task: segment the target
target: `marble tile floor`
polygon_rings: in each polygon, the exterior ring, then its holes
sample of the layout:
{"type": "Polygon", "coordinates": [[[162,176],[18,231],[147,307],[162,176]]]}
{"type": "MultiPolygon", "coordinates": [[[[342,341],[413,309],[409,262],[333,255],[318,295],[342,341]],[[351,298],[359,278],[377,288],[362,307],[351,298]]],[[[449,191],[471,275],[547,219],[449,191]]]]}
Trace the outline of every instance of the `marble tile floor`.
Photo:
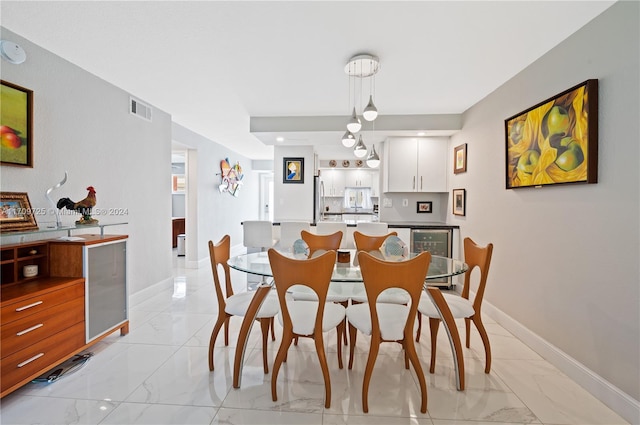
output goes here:
{"type": "MultiPolygon", "coordinates": [[[[337,369],[335,331],[326,334],[325,341],[331,376],[331,408],[324,408],[324,385],[313,342],[302,338],[297,347],[292,347],[278,377],[278,401],[272,402],[270,388],[271,374],[263,374],[259,327],[253,328],[245,357],[241,389],[232,389],[232,372],[235,341],[242,319],[231,318],[229,347],[224,347],[222,333],[218,338],[215,353],[215,371],[209,373],[207,359],[209,336],[215,322],[217,305],[209,267],[185,270],[183,259],[174,257],[174,287],[132,307],[130,313],[131,332],[123,338],[116,332],[92,347],[93,357],[83,368],[50,384],[30,383],[1,400],[0,424],[265,424],[384,425],[407,424],[422,425],[581,424],[624,425],[624,420],[489,318],[485,322],[493,348],[493,366],[490,374],[484,374],[484,350],[477,332],[473,331],[470,349],[464,349],[467,386],[466,391],[456,391],[453,365],[446,333],[441,330],[437,345],[437,365],[435,374],[428,374],[430,349],[428,325],[424,330],[418,349],[428,384],[428,413],[421,414],[419,388],[414,369],[405,370],[402,351],[397,343],[382,344],[371,382],[368,414],[363,413],[361,402],[362,379],[368,351],[368,339],[359,334],[353,370],[347,370],[348,350],[344,353],[345,369],[337,369]]],[[[234,286],[245,288],[246,276],[233,271],[234,286]]],[[[279,343],[269,341],[269,360],[273,362],[279,343]]]]}

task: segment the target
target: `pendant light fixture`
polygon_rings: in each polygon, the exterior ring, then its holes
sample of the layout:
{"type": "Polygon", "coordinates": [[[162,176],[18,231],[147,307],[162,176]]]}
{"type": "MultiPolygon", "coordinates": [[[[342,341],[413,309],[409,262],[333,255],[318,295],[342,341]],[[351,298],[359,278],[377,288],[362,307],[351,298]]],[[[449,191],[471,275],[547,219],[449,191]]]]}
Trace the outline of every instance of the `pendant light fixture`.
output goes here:
{"type": "Polygon", "coordinates": [[[351,131],[347,130],[343,136],[342,139],[342,143],[344,147],[350,148],[354,146],[356,142],[355,136],[351,131]]]}
{"type": "Polygon", "coordinates": [[[359,139],[354,149],[354,153],[356,157],[361,158],[362,158],[367,155],[367,149],[362,139],[362,135],[359,135],[359,139]]]}
{"type": "Polygon", "coordinates": [[[373,144],[372,144],[372,148],[366,160],[366,164],[371,168],[376,168],[379,166],[380,162],[380,158],[375,149],[375,145],[373,144]]]}
{"type": "MultiPolygon", "coordinates": [[[[369,102],[363,112],[363,118],[368,121],[372,121],[376,119],[378,112],[373,99],[374,94],[373,89],[373,76],[379,71],[379,61],[377,57],[369,54],[361,54],[352,57],[344,68],[345,73],[349,76],[349,97],[351,100],[351,78],[360,78],[360,91],[359,96],[356,96],[356,84],[353,85],[353,106],[351,115],[347,124],[347,128],[348,132],[355,133],[359,132],[362,128],[362,124],[358,116],[356,109],[356,97],[362,98],[362,79],[366,78],[370,78],[370,91],[369,102]]],[[[343,137],[343,144],[345,143],[343,137]]]]}

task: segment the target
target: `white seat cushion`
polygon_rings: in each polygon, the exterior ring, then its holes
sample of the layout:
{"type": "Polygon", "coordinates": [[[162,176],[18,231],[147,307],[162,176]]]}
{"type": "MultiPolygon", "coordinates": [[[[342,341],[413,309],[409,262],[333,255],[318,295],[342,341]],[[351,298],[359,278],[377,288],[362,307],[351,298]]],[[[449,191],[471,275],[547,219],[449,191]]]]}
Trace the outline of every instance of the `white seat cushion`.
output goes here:
{"type": "MultiPolygon", "coordinates": [[[[293,326],[293,332],[300,335],[309,335],[313,334],[318,305],[318,301],[296,301],[287,299],[287,305],[293,326]]],[[[327,302],[325,305],[323,320],[323,333],[334,328],[344,320],[345,316],[345,309],[342,305],[331,302],[327,302]]],[[[278,315],[279,323],[283,325],[282,315],[278,315]]]]}
{"type": "MultiPolygon", "coordinates": [[[[404,336],[404,329],[409,311],[409,307],[401,304],[378,303],[377,306],[381,335],[384,340],[401,340],[404,336]]],[[[366,335],[371,335],[372,328],[370,311],[368,303],[351,305],[346,310],[347,320],[355,327],[366,335]]]]}
{"type": "MultiPolygon", "coordinates": [[[[339,303],[348,301],[350,298],[351,292],[348,285],[341,285],[332,283],[329,287],[326,300],[328,302],[337,302],[339,303]]],[[[317,301],[318,299],[316,293],[308,287],[300,285],[295,287],[290,293],[294,300],[299,301],[317,301]]]]}
{"type": "MultiPolygon", "coordinates": [[[[405,290],[397,288],[393,288],[386,290],[379,295],[377,302],[380,303],[407,304],[410,300],[410,296],[405,290]]],[[[364,303],[368,302],[368,300],[364,286],[365,285],[354,287],[354,292],[351,297],[352,301],[360,303],[364,303]]]]}
{"type": "MultiPolygon", "coordinates": [[[[464,318],[473,316],[475,313],[472,303],[468,300],[458,295],[448,293],[444,293],[443,295],[454,318],[464,318]]],[[[440,318],[440,317],[436,308],[430,297],[426,293],[422,293],[418,309],[419,312],[429,317],[436,318],[440,318]]]]}
{"type": "MultiPolygon", "coordinates": [[[[233,295],[226,300],[225,312],[232,315],[239,316],[245,316],[249,305],[255,293],[256,292],[242,292],[233,295]]],[[[274,291],[271,291],[266,297],[256,317],[257,318],[273,317],[279,312],[279,305],[277,297],[274,291]]]]}

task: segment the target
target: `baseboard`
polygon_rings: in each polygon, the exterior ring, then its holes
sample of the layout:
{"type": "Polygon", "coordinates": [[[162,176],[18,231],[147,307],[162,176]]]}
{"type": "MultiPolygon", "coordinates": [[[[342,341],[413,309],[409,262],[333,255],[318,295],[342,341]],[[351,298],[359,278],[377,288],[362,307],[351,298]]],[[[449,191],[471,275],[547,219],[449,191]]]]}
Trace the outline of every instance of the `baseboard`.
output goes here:
{"type": "Polygon", "coordinates": [[[129,296],[129,307],[132,307],[145,301],[162,291],[173,287],[174,281],[173,277],[169,277],[161,281],[135,293],[129,296]]]}
{"type": "Polygon", "coordinates": [[[558,348],[542,338],[485,300],[483,302],[483,313],[494,320],[511,333],[552,364],[619,415],[632,424],[640,424],[640,402],[636,400],[558,348]]]}

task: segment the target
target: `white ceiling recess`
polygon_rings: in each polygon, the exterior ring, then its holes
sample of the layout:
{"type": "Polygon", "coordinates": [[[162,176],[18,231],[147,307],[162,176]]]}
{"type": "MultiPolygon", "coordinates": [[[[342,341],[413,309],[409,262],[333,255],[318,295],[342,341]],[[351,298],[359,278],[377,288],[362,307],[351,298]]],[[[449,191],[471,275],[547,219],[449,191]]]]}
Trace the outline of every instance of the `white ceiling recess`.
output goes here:
{"type": "Polygon", "coordinates": [[[171,114],[177,123],[253,159],[272,158],[274,137],[284,137],[283,145],[312,144],[329,150],[332,143],[340,147],[339,117],[344,117],[345,126],[349,113],[349,81],[343,67],[354,54],[369,53],[380,57],[380,70],[376,76],[376,105],[380,113],[374,136],[364,132],[365,144],[410,130],[444,132],[456,129],[400,128],[391,125],[392,117],[424,116],[427,121],[440,114],[458,116],[610,6],[615,1],[411,1],[401,2],[385,1],[286,1],[154,1],[132,2],[96,1],[1,1],[1,25],[34,42],[90,72],[128,91],[132,95],[171,114]],[[300,130],[297,118],[333,122],[327,129],[319,125],[300,130]],[[282,118],[282,127],[265,130],[265,118],[282,118]],[[285,128],[288,119],[293,127],[285,128]]]}

